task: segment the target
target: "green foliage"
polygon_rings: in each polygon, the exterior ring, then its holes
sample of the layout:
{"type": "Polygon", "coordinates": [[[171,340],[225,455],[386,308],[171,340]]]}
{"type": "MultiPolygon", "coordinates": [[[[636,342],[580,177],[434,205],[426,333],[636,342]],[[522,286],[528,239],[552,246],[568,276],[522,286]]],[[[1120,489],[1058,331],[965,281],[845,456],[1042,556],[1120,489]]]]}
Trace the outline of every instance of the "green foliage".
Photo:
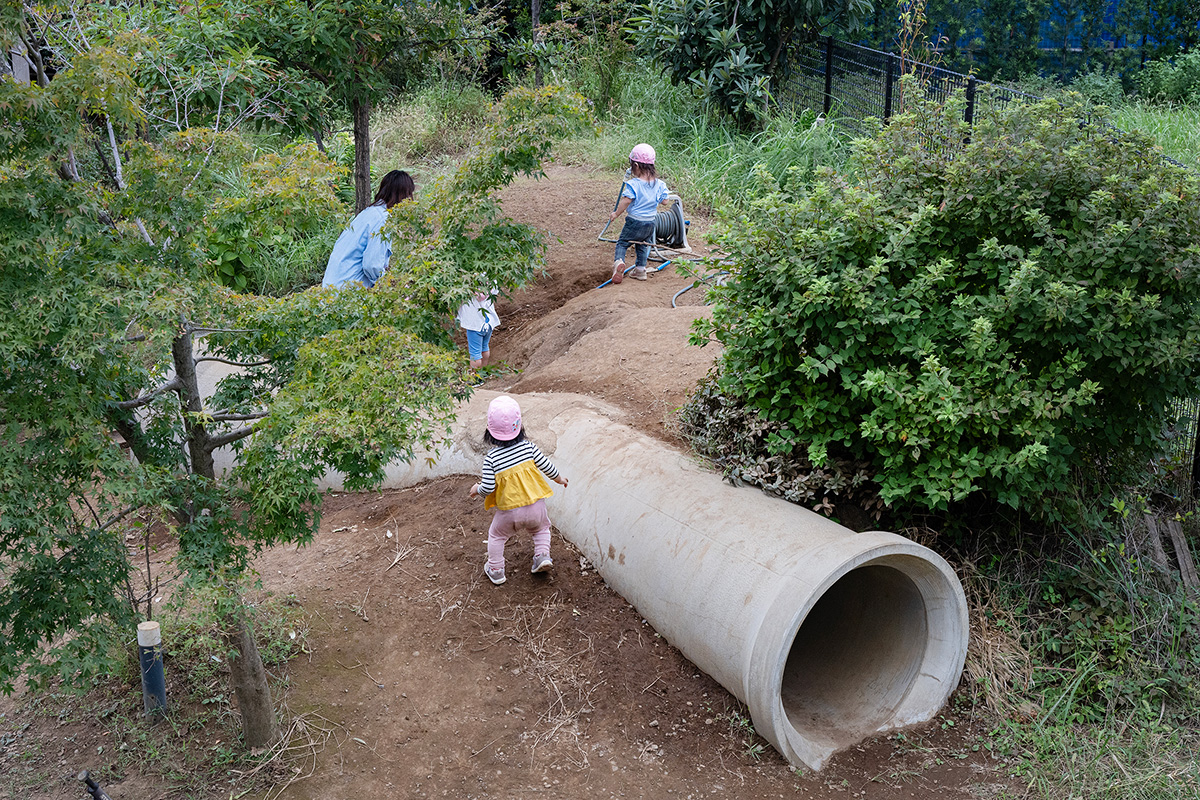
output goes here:
{"type": "Polygon", "coordinates": [[[851,162],[852,182],[826,171],[811,189],[791,184],[760,199],[721,236],[733,279],[715,291],[718,302],[712,321],[697,323],[696,341],[716,338],[725,345],[721,389],[753,405],[767,420],[784,424],[779,446],[804,451],[816,467],[832,456],[868,459],[885,501],[939,510],[978,491],[1007,505],[1046,509],[1046,500],[1069,485],[1070,472],[1155,453],[1172,399],[1197,391],[1192,365],[1200,342],[1193,308],[1200,295],[1195,231],[1200,224],[1200,183],[1194,175],[1141,155],[1151,144],[1136,137],[1120,139],[1096,119],[1082,125],[1080,108],[1049,102],[1005,108],[973,128],[967,145],[958,105],[926,106],[896,119],[874,139],[859,142],[851,162]]]}
{"type": "Polygon", "coordinates": [[[622,90],[624,69],[633,51],[626,26],[635,7],[633,0],[571,0],[556,6],[557,20],[539,25],[537,42],[531,36],[513,41],[506,46],[505,72],[511,80],[528,79],[539,71],[553,82],[571,85],[591,100],[598,109],[608,112],[615,110],[622,90]]]}
{"type": "Polygon", "coordinates": [[[710,375],[682,407],[679,414],[680,431],[697,451],[716,460],[724,476],[732,482],[758,486],[768,493],[830,515],[838,514],[837,504],[847,502],[878,517],[880,506],[877,490],[865,463],[831,458],[822,467],[814,467],[802,452],[796,452],[785,439],[783,423],[768,420],[754,408],[721,391],[715,376],[710,375]]]}
{"type": "Polygon", "coordinates": [[[1164,590],[1149,564],[1127,551],[1124,539],[1113,536],[1088,547],[1077,541],[1079,555],[1049,569],[1041,593],[1030,609],[1042,622],[1029,632],[1032,647],[1048,667],[1042,677],[1050,716],[1060,723],[1101,722],[1115,714],[1140,716],[1146,722],[1164,718],[1167,707],[1184,718],[1191,717],[1199,688],[1194,666],[1200,654],[1200,605],[1179,586],[1164,590]]]}
{"type": "MultiPolygon", "coordinates": [[[[316,290],[277,299],[231,293],[214,282],[210,250],[222,235],[239,242],[237,255],[273,246],[272,238],[319,231],[336,206],[329,185],[338,171],[308,145],[260,149],[225,116],[220,129],[147,125],[154,107],[137,83],[136,55],[79,37],[68,59],[52,62],[43,87],[0,80],[0,298],[0,489],[0,688],[11,689],[19,673],[103,671],[109,622],[127,626],[134,615],[122,594],[132,570],[124,540],[128,522],[156,523],[179,545],[175,561],[189,582],[225,588],[227,613],[241,614],[236,589],[253,553],[274,543],[308,541],[319,519],[321,495],[313,480],[335,465],[358,487],[379,478],[383,463],[436,441],[465,389],[466,360],[446,347],[445,318],[457,299],[479,284],[515,287],[532,275],[541,234],[501,218],[494,194],[518,173],[537,174],[554,138],[586,123],[586,100],[556,89],[517,93],[500,105],[497,125],[481,148],[441,190],[425,192],[431,205],[403,204],[390,231],[396,244],[390,277],[376,290],[316,290]],[[193,374],[197,365],[219,357],[238,367],[206,398],[193,374]],[[241,447],[242,458],[231,480],[220,480],[211,455],[225,446],[241,447]],[[120,449],[117,431],[135,457],[120,449]]],[[[221,63],[203,62],[195,70],[225,70],[221,63]]],[[[226,85],[206,74],[199,85],[226,85]]]]}
{"type": "Polygon", "coordinates": [[[1092,102],[1112,107],[1122,104],[1126,98],[1122,82],[1119,75],[1115,72],[1097,67],[1077,75],[1070,89],[1092,102]]]}
{"type": "MultiPolygon", "coordinates": [[[[263,291],[262,284],[253,282],[256,265],[271,254],[286,250],[297,240],[329,233],[329,219],[342,217],[344,209],[333,189],[345,171],[318,152],[313,144],[286,145],[280,152],[258,153],[251,162],[230,166],[230,171],[214,188],[215,197],[205,218],[206,248],[213,264],[215,277],[223,284],[239,291],[263,291]]],[[[320,237],[321,244],[327,248],[331,243],[320,237]]]]}
{"type": "Polygon", "coordinates": [[[750,0],[741,3],[722,0],[649,0],[644,17],[633,20],[647,55],[663,66],[673,83],[690,85],[715,106],[746,127],[765,118],[773,82],[778,80],[788,45],[815,39],[826,19],[834,19],[846,30],[853,31],[871,13],[871,3],[865,0],[750,0]]]}
{"type": "Polygon", "coordinates": [[[1174,59],[1164,59],[1151,62],[1134,78],[1139,94],[1154,102],[1200,105],[1200,49],[1178,54],[1174,59]]]}

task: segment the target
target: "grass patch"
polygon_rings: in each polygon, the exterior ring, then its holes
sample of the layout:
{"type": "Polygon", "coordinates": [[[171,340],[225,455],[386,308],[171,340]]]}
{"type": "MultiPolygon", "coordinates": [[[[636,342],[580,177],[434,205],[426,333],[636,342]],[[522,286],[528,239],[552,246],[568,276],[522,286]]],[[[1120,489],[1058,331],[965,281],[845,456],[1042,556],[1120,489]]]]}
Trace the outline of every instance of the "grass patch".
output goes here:
{"type": "Polygon", "coordinates": [[[1152,136],[1161,146],[1163,153],[1200,172],[1200,106],[1190,105],[1159,105],[1143,102],[1135,102],[1113,109],[1113,123],[1123,130],[1136,131],[1152,136]]]}
{"type": "Polygon", "coordinates": [[[456,164],[475,142],[479,132],[491,117],[492,99],[478,86],[437,85],[425,88],[377,109],[372,120],[372,170],[376,184],[381,177],[393,169],[401,169],[424,176],[456,164]]]}

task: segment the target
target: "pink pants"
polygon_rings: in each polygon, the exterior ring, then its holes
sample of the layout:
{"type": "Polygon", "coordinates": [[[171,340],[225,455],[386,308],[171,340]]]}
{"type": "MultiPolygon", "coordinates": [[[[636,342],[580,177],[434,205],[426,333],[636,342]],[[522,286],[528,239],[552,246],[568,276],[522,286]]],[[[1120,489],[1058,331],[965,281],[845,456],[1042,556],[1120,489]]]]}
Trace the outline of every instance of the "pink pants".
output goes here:
{"type": "Polygon", "coordinates": [[[488,554],[487,566],[493,570],[503,570],[505,565],[504,551],[507,540],[513,535],[519,532],[528,532],[532,534],[535,556],[549,555],[551,536],[550,529],[551,525],[543,499],[529,505],[507,510],[496,510],[489,529],[487,550],[488,554]]]}

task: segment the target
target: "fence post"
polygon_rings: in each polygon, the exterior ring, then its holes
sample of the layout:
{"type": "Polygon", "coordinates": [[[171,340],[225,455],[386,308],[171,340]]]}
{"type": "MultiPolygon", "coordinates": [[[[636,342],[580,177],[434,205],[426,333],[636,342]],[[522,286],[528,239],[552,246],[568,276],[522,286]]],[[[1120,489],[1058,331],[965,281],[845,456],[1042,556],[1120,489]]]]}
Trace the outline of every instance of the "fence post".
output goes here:
{"type": "Polygon", "coordinates": [[[973,125],[976,99],[976,86],[977,84],[975,76],[969,76],[966,89],[966,106],[964,112],[964,120],[968,126],[973,125]]]}
{"type": "Polygon", "coordinates": [[[832,80],[833,58],[833,48],[834,40],[832,36],[827,36],[825,44],[825,76],[824,99],[824,114],[829,115],[832,104],[832,80]]]}
{"type": "Polygon", "coordinates": [[[895,57],[889,53],[886,57],[885,88],[884,89],[884,122],[886,123],[892,115],[894,67],[895,57]]]}

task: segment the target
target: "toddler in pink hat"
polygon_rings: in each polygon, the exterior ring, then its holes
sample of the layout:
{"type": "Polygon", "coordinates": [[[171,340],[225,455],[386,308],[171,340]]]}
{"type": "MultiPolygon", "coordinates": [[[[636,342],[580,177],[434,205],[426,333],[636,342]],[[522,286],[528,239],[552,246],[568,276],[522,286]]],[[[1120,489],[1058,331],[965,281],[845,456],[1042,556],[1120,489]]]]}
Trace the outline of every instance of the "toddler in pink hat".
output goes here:
{"type": "Polygon", "coordinates": [[[527,531],[532,534],[534,549],[531,573],[547,572],[554,565],[550,556],[551,525],[543,499],[553,495],[546,478],[566,487],[568,482],[538,447],[525,437],[519,404],[511,397],[503,395],[493,399],[489,405],[484,440],[494,446],[484,458],[481,481],[471,486],[469,497],[484,496],[486,509],[496,509],[488,534],[488,557],[484,572],[494,585],[506,582],[504,552],[507,540],[516,533],[527,531]]]}
{"type": "Polygon", "coordinates": [[[635,146],[630,153],[629,177],[624,183],[618,205],[610,215],[610,223],[627,210],[627,217],[615,247],[612,282],[620,285],[626,272],[625,256],[629,247],[634,245],[636,258],[634,268],[628,272],[633,279],[644,281],[647,277],[646,267],[650,249],[655,237],[655,223],[658,206],[667,199],[669,191],[665,183],[658,179],[655,166],[656,152],[649,144],[642,143],[635,146]]]}

